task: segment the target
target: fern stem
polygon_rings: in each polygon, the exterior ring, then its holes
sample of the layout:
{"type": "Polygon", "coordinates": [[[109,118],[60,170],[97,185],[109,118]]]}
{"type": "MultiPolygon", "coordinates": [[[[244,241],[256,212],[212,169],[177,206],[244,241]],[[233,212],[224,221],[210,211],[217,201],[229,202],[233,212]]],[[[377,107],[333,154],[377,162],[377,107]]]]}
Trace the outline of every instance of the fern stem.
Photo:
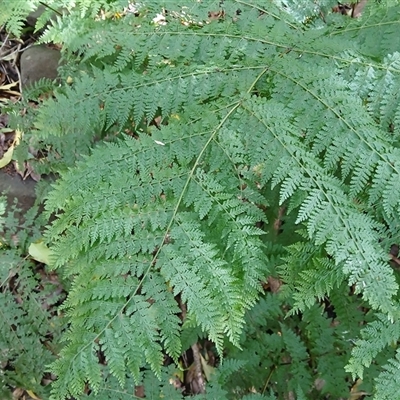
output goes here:
{"type": "Polygon", "coordinates": [[[263,396],[269,384],[271,377],[273,373],[276,368],[275,364],[271,369],[270,373],[269,373],[266,381],[262,391],[261,393],[263,396]]]}
{"type": "MultiPolygon", "coordinates": [[[[256,9],[261,12],[261,13],[266,14],[271,16],[277,20],[283,20],[277,15],[272,13],[266,9],[260,7],[255,4],[250,3],[240,0],[236,0],[236,2],[243,5],[247,7],[250,7],[256,9]]],[[[293,29],[298,30],[299,28],[299,26],[293,24],[288,21],[284,21],[285,23],[293,29]]]]}
{"type": "Polygon", "coordinates": [[[60,12],[49,5],[42,1],[39,1],[40,4],[44,6],[44,7],[49,9],[55,13],[60,16],[62,16],[62,12],[61,14],[60,12]]]}

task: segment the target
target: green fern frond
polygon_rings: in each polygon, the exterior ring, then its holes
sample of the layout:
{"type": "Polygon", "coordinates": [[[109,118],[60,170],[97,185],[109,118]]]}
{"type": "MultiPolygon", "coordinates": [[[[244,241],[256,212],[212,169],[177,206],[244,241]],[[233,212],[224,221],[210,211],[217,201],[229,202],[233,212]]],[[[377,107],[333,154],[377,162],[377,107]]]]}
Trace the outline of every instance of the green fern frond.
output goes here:
{"type": "Polygon", "coordinates": [[[39,0],[29,0],[21,2],[20,1],[16,2],[12,0],[4,0],[2,5],[3,11],[0,17],[0,26],[5,26],[9,32],[17,37],[20,36],[24,26],[24,19],[32,12],[38,7],[39,0]]]}
{"type": "Polygon", "coordinates": [[[10,398],[10,387],[18,387],[24,390],[30,390],[38,396],[45,397],[49,396],[49,387],[43,387],[41,383],[48,365],[55,360],[60,347],[59,343],[61,332],[64,326],[65,320],[55,312],[55,305],[64,299],[59,283],[49,279],[46,271],[40,270],[30,257],[26,257],[28,245],[39,237],[41,228],[40,219],[34,219],[38,215],[36,206],[25,212],[23,221],[16,201],[7,203],[5,196],[0,196],[0,317],[2,322],[0,326],[0,351],[1,355],[0,376],[0,394],[2,398],[10,398]]]}
{"type": "Polygon", "coordinates": [[[369,366],[380,352],[387,347],[395,345],[400,337],[400,325],[398,321],[393,322],[389,321],[385,315],[378,314],[376,320],[368,324],[362,331],[362,339],[356,341],[356,345],[352,351],[352,356],[346,368],[347,371],[352,373],[354,377],[357,375],[362,377],[364,368],[368,368],[369,366]]]}
{"type": "Polygon", "coordinates": [[[396,352],[395,358],[390,359],[387,364],[383,367],[384,371],[381,372],[376,380],[376,388],[375,397],[384,400],[388,399],[392,399],[399,395],[396,389],[400,383],[399,376],[398,372],[400,367],[400,358],[399,349],[396,352]]]}
{"type": "Polygon", "coordinates": [[[357,20],[350,20],[345,29],[336,32],[333,34],[358,43],[361,49],[361,53],[375,59],[383,59],[386,55],[394,53],[398,51],[398,38],[397,34],[399,27],[399,21],[398,17],[399,7],[398,2],[388,0],[380,2],[369,2],[363,12],[362,22],[360,25],[357,20]]]}

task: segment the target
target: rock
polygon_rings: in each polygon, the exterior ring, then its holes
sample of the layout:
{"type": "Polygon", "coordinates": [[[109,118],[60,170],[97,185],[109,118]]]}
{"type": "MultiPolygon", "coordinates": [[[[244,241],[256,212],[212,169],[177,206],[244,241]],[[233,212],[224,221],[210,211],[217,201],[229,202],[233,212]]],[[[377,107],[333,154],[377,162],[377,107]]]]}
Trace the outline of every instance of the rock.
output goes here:
{"type": "MultiPolygon", "coordinates": [[[[36,25],[39,18],[46,12],[47,14],[46,18],[48,19],[47,24],[46,22],[45,27],[47,26],[50,21],[56,21],[57,16],[61,16],[63,13],[67,13],[68,12],[66,8],[61,8],[57,10],[54,9],[49,7],[46,7],[41,4],[39,4],[36,9],[36,10],[32,12],[27,16],[26,21],[27,25],[32,26],[30,27],[36,28],[36,25]]],[[[38,31],[39,32],[43,30],[43,28],[38,31]]]]}
{"type": "Polygon", "coordinates": [[[35,27],[37,21],[40,16],[44,13],[46,9],[43,5],[39,5],[36,10],[30,13],[27,18],[27,24],[33,27],[35,27]]]}
{"type": "Polygon", "coordinates": [[[0,195],[6,195],[9,208],[13,204],[14,198],[18,198],[18,205],[22,210],[21,215],[18,215],[19,217],[23,215],[29,208],[33,206],[36,197],[35,192],[35,186],[36,182],[31,179],[22,180],[20,176],[16,174],[13,177],[3,170],[0,170],[0,195]]]}
{"type": "Polygon", "coordinates": [[[61,55],[59,50],[53,49],[44,44],[36,45],[28,48],[22,53],[20,63],[22,87],[25,87],[43,78],[54,79],[57,77],[57,70],[61,55]]]}

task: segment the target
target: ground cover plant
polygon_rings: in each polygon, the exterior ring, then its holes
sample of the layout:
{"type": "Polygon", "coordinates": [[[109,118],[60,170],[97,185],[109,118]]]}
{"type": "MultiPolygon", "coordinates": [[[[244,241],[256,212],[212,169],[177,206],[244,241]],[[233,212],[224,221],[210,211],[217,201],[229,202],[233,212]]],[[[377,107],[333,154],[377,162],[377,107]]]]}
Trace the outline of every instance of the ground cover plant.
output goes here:
{"type": "MultiPolygon", "coordinates": [[[[54,322],[63,327],[63,345],[50,356],[45,370],[55,375],[50,388],[34,386],[53,399],[77,398],[124,399],[137,397],[179,399],[190,394],[206,399],[320,399],[397,398],[400,361],[397,345],[400,334],[398,276],[400,149],[400,69],[399,6],[393,1],[368,1],[358,19],[331,12],[335,2],[197,1],[53,1],[46,2],[49,11],[40,22],[56,11],[57,15],[42,34],[42,40],[61,44],[65,60],[57,83],[41,82],[26,93],[23,101],[10,112],[10,124],[24,132],[24,141],[41,150],[34,166],[41,173],[57,173],[58,179],[46,198],[43,217],[48,218],[42,238],[52,253],[45,271],[56,271],[68,297],[47,316],[46,331],[24,332],[43,344],[42,336],[55,343],[59,336],[52,333],[54,322]],[[17,111],[34,99],[35,105],[23,121],[17,111]]],[[[41,2],[31,0],[24,7],[8,4],[7,30],[19,35],[25,13],[41,2]]],[[[15,353],[4,368],[10,376],[17,371],[15,353]]],[[[2,239],[4,249],[16,247],[11,234],[2,239]]],[[[2,335],[16,334],[16,325],[10,324],[2,335]]],[[[11,344],[1,341],[2,351],[8,354],[11,344]]],[[[9,295],[15,284],[3,288],[3,294],[9,295]]],[[[27,343],[24,347],[29,355],[35,345],[27,343]]]]}

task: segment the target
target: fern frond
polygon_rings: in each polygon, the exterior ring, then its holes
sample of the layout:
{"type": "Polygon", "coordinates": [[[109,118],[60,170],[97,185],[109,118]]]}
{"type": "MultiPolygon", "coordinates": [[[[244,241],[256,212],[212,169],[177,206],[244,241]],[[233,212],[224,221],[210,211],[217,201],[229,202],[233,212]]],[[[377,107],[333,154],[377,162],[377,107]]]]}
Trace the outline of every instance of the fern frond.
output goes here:
{"type": "Polygon", "coordinates": [[[0,19],[0,26],[5,26],[8,32],[9,32],[17,37],[19,37],[21,33],[24,26],[24,19],[32,12],[37,8],[39,4],[39,0],[29,0],[22,2],[16,2],[12,0],[4,0],[2,16],[1,14],[0,19]]]}
{"type": "MultiPolygon", "coordinates": [[[[134,326],[144,326],[144,321],[137,321],[135,316],[144,313],[143,317],[157,324],[147,327],[146,332],[153,335],[142,339],[133,339],[140,333],[135,331],[128,332],[125,340],[117,342],[121,348],[128,348],[129,335],[145,353],[144,357],[135,357],[135,362],[147,361],[158,372],[162,359],[160,341],[166,345],[166,351],[176,357],[180,349],[179,340],[175,339],[180,327],[169,320],[177,311],[175,303],[160,302],[163,306],[162,315],[168,316],[164,326],[161,320],[153,320],[145,309],[132,307],[139,301],[138,294],[128,295],[140,291],[143,296],[156,281],[146,282],[152,276],[149,272],[154,260],[164,281],[171,285],[175,295],[180,294],[190,313],[222,352],[222,340],[225,333],[233,342],[237,342],[243,323],[244,310],[251,306],[260,290],[259,282],[266,270],[262,245],[258,238],[263,232],[253,226],[264,218],[261,210],[255,205],[241,199],[240,189],[233,187],[224,164],[230,159],[220,153],[220,165],[206,176],[199,168],[193,176],[191,170],[182,175],[181,168],[189,164],[180,147],[193,140],[191,133],[182,131],[180,143],[172,125],[154,137],[144,136],[138,141],[127,138],[124,143],[104,149],[104,171],[97,170],[96,183],[108,191],[116,189],[114,196],[104,199],[101,192],[92,192],[89,197],[75,188],[77,174],[65,174],[65,183],[70,180],[70,184],[61,184],[48,199],[47,207],[61,207],[65,218],[54,223],[47,235],[51,239],[60,235],[54,246],[55,266],[59,267],[69,260],[68,276],[78,273],[65,306],[67,310],[74,310],[71,329],[85,327],[98,332],[100,345],[109,347],[102,337],[109,330],[120,332],[114,325],[126,312],[134,326]],[[126,259],[118,268],[119,273],[136,275],[139,280],[131,279],[126,286],[124,275],[115,276],[115,272],[105,270],[107,260],[120,259],[123,253],[126,259]],[[122,170],[114,171],[112,158],[126,163],[122,170]],[[111,274],[119,289],[111,292],[107,288],[111,274]],[[84,316],[95,303],[95,299],[101,299],[89,318],[84,316]],[[71,200],[66,202],[59,197],[65,198],[65,190],[71,190],[71,200]],[[123,191],[118,189],[122,181],[131,187],[123,191]],[[162,203],[164,211],[160,214],[157,210],[162,203]],[[91,268],[82,268],[89,260],[91,268]],[[79,234],[80,240],[69,241],[79,234]],[[161,163],[158,168],[154,168],[156,160],[161,163]],[[84,226],[85,236],[79,233],[84,226]],[[194,212],[184,211],[192,207],[194,212]],[[155,261],[153,253],[159,254],[155,261]],[[188,174],[193,177],[189,183],[188,174]],[[218,181],[209,178],[214,175],[218,181]],[[200,222],[195,222],[196,214],[200,222]]],[[[124,367],[116,361],[110,366],[123,384],[124,367]]],[[[92,184],[91,176],[82,171],[80,185],[86,180],[92,184]]],[[[158,297],[153,296],[149,312],[156,307],[158,297]]],[[[89,379],[85,364],[81,364],[81,374],[89,379]]],[[[85,168],[96,160],[88,159],[81,167],[85,168]]],[[[125,363],[133,363],[133,357],[125,357],[125,363]]],[[[161,282],[155,285],[165,291],[165,286],[161,282]]],[[[106,358],[114,356],[105,351],[106,358]]],[[[138,363],[131,372],[138,371],[138,363]]]]}
{"type": "Polygon", "coordinates": [[[395,2],[388,0],[386,1],[369,3],[363,12],[362,22],[360,25],[357,20],[350,20],[345,30],[338,30],[333,34],[346,39],[350,39],[361,46],[361,53],[376,59],[381,59],[388,54],[392,54],[398,51],[398,39],[397,34],[399,27],[399,21],[397,15],[399,11],[399,5],[395,2]]]}
{"type": "Polygon", "coordinates": [[[54,285],[45,285],[42,292],[38,293],[37,288],[39,284],[39,280],[33,270],[34,266],[29,261],[22,259],[17,249],[4,249],[5,243],[1,243],[0,254],[0,300],[1,308],[0,312],[2,323],[0,327],[0,346],[2,354],[2,366],[0,367],[1,383],[18,386],[44,395],[47,391],[41,387],[41,381],[47,364],[54,361],[57,345],[48,339],[50,328],[54,338],[58,339],[60,335],[62,324],[61,318],[53,317],[50,312],[52,302],[60,301],[60,296],[54,293],[54,285]],[[46,346],[42,344],[46,341],[46,346]]]}
{"type": "Polygon", "coordinates": [[[395,358],[390,359],[387,364],[382,368],[385,370],[381,372],[376,380],[376,387],[375,398],[384,400],[388,399],[392,399],[398,396],[398,389],[400,382],[399,376],[398,372],[400,367],[400,353],[398,349],[396,352],[395,358]]]}
{"type": "Polygon", "coordinates": [[[306,390],[307,387],[309,387],[312,377],[306,367],[307,361],[309,356],[307,352],[306,348],[299,337],[292,331],[283,325],[281,325],[282,331],[282,335],[284,343],[289,354],[292,359],[289,367],[292,378],[289,384],[289,390],[300,391],[306,390]]]}
{"type": "Polygon", "coordinates": [[[377,356],[377,354],[387,347],[396,344],[400,336],[400,325],[399,321],[392,322],[388,320],[386,316],[378,313],[376,320],[368,324],[362,331],[362,339],[356,341],[356,345],[352,351],[352,356],[346,368],[347,371],[352,373],[354,377],[357,375],[361,377],[363,376],[363,370],[369,366],[377,356]]]}

